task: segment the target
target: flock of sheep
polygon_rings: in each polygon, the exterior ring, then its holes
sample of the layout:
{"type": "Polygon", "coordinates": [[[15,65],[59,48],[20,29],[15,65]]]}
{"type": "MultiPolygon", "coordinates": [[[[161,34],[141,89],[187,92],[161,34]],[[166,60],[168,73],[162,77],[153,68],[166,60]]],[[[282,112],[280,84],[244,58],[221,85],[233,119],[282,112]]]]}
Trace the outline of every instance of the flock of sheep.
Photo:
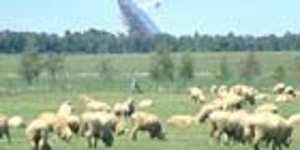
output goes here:
{"type": "MultiPolygon", "coordinates": [[[[259,150],[262,144],[268,145],[272,145],[273,150],[280,150],[284,147],[288,147],[292,141],[292,134],[296,126],[300,124],[300,114],[285,117],[280,114],[279,108],[274,102],[282,102],[295,101],[298,94],[293,87],[280,83],[274,86],[272,94],[263,93],[253,87],[245,85],[235,85],[230,87],[225,85],[217,86],[212,86],[210,92],[214,96],[213,100],[208,101],[205,92],[196,86],[188,89],[189,94],[194,103],[201,106],[199,111],[194,115],[174,115],[166,120],[166,124],[177,127],[184,127],[194,125],[200,126],[206,122],[211,125],[209,135],[216,141],[228,143],[239,143],[251,145],[255,150],[259,150]],[[248,109],[247,105],[255,105],[260,103],[253,112],[248,109]],[[271,95],[276,95],[275,101],[270,103],[271,95]]],[[[56,112],[43,112],[30,121],[24,121],[21,116],[8,117],[4,115],[0,115],[0,137],[6,136],[9,142],[11,142],[10,131],[10,127],[18,127],[25,128],[25,134],[28,142],[33,150],[52,150],[51,145],[49,141],[50,135],[54,135],[60,139],[66,142],[70,141],[72,136],[82,137],[87,140],[87,146],[90,148],[96,148],[99,140],[107,147],[113,146],[115,137],[124,135],[128,132],[131,140],[137,141],[139,132],[147,132],[151,139],[167,140],[167,137],[163,121],[158,115],[142,110],[153,105],[153,101],[150,99],[141,100],[138,104],[131,98],[123,102],[115,103],[113,107],[104,102],[98,101],[86,95],[80,95],[79,99],[85,103],[85,110],[80,114],[75,114],[74,107],[70,101],[66,101],[59,106],[56,112]],[[127,123],[132,124],[128,130],[127,123]]]]}

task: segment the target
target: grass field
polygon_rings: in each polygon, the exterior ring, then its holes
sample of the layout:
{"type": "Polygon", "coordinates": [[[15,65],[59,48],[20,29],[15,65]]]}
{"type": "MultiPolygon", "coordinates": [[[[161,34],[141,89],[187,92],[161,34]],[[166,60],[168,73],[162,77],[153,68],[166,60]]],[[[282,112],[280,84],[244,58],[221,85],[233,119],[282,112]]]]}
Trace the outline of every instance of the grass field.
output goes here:
{"type": "MultiPolygon", "coordinates": [[[[193,105],[189,100],[187,95],[179,92],[174,92],[156,93],[152,88],[151,82],[147,77],[143,76],[139,77],[143,88],[150,91],[138,95],[131,95],[128,89],[130,77],[133,71],[140,72],[147,72],[150,62],[151,57],[148,55],[133,54],[129,55],[83,55],[67,56],[65,71],[58,79],[55,85],[47,76],[43,76],[37,83],[29,88],[18,75],[18,70],[19,56],[12,56],[0,55],[0,92],[1,96],[0,101],[1,105],[0,109],[0,113],[11,115],[18,114],[23,116],[27,119],[32,119],[43,111],[55,111],[60,104],[65,100],[70,99],[74,104],[77,113],[82,112],[83,108],[81,103],[76,98],[80,93],[85,93],[112,104],[117,101],[121,101],[131,96],[137,99],[150,98],[154,100],[154,106],[146,110],[155,113],[165,119],[174,114],[193,114],[197,112],[200,106],[193,105]],[[115,77],[113,81],[104,81],[100,79],[97,74],[97,67],[103,57],[111,59],[115,69],[116,68],[115,77]]],[[[208,134],[208,126],[205,124],[183,129],[185,130],[166,126],[168,142],[151,141],[146,134],[141,133],[140,138],[136,143],[129,140],[127,135],[116,138],[115,145],[110,149],[123,150],[152,150],[156,149],[167,150],[209,150],[243,150],[250,149],[252,147],[239,145],[220,146],[209,139],[208,134]]],[[[240,61],[246,55],[243,53],[198,53],[193,55],[195,60],[196,72],[216,72],[219,63],[220,57],[226,55],[233,72],[237,72],[238,65],[240,61]]],[[[295,55],[300,55],[300,53],[289,53],[283,52],[277,53],[265,52],[257,54],[265,74],[270,73],[276,66],[281,65],[289,70],[293,64],[295,55]]],[[[25,150],[29,149],[28,144],[25,139],[23,129],[12,129],[12,134],[13,142],[10,146],[5,140],[0,140],[0,150],[25,150]]],[[[81,150],[86,149],[86,143],[84,139],[74,137],[69,145],[54,138],[50,139],[54,150],[81,150]]],[[[281,111],[284,115],[300,112],[300,101],[287,104],[280,104],[281,111]]],[[[216,83],[213,77],[209,76],[199,76],[192,84],[201,86],[208,90],[209,85],[216,83]]],[[[259,87],[265,87],[269,88],[275,83],[267,75],[257,80],[255,84],[259,87]]],[[[295,75],[288,75],[286,82],[299,88],[300,78],[295,75]]],[[[294,140],[290,150],[298,150],[300,145],[300,132],[294,133],[294,140]]],[[[173,54],[174,61],[178,62],[178,54],[173,54]]],[[[105,149],[102,144],[98,149],[105,149]]]]}

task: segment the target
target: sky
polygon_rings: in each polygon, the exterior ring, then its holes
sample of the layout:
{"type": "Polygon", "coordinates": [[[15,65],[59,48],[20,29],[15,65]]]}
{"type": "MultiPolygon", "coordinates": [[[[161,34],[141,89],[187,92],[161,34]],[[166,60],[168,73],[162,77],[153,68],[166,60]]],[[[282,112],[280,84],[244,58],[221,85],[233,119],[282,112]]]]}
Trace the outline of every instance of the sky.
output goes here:
{"type": "MultiPolygon", "coordinates": [[[[230,32],[243,35],[247,34],[256,35],[274,34],[281,35],[288,31],[295,33],[300,33],[300,13],[299,8],[300,4],[300,0],[164,0],[160,8],[156,9],[152,8],[146,10],[162,32],[178,35],[192,34],[196,32],[203,34],[226,34],[230,32]]],[[[115,33],[124,31],[124,27],[121,20],[121,15],[118,9],[117,0],[1,0],[0,11],[0,30],[29,31],[63,34],[66,30],[77,31],[81,32],[93,28],[101,30],[105,30],[115,33]]]]}

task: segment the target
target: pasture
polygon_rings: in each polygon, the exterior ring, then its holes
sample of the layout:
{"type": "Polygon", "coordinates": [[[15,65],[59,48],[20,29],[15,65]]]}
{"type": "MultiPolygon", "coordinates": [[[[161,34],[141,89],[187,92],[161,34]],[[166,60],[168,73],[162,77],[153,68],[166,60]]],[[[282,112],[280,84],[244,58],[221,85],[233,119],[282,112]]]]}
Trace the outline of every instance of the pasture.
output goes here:
{"type": "MultiPolygon", "coordinates": [[[[157,93],[149,77],[146,75],[151,59],[150,55],[138,54],[128,54],[124,55],[74,55],[66,57],[66,63],[64,71],[60,75],[55,83],[45,74],[32,86],[27,86],[25,82],[18,76],[18,70],[19,56],[11,55],[0,55],[0,113],[10,115],[18,114],[29,120],[33,118],[43,111],[55,111],[62,102],[66,100],[71,100],[74,104],[75,108],[75,112],[79,113],[83,111],[83,104],[77,99],[78,95],[84,93],[111,104],[118,101],[122,101],[131,96],[138,100],[144,98],[150,98],[154,100],[154,106],[146,110],[148,111],[157,114],[164,120],[174,114],[194,114],[199,111],[200,105],[196,105],[191,102],[187,94],[181,89],[177,89],[161,93],[157,93]],[[115,69],[113,79],[108,81],[99,78],[97,69],[102,58],[109,58],[115,69]],[[145,93],[132,95],[129,91],[129,84],[133,72],[137,72],[137,77],[145,93]]],[[[110,149],[135,150],[151,150],[155,149],[168,150],[179,150],[183,149],[188,150],[205,150],[209,149],[216,150],[241,150],[252,149],[247,145],[234,144],[227,146],[220,146],[208,137],[208,124],[203,124],[183,129],[166,126],[168,141],[163,142],[150,140],[147,134],[140,133],[140,139],[136,142],[130,141],[127,134],[116,138],[115,145],[110,149]]],[[[204,89],[208,94],[210,85],[219,83],[214,80],[213,74],[217,71],[221,56],[226,56],[232,72],[238,72],[239,63],[241,59],[245,57],[245,53],[197,53],[193,55],[195,62],[196,78],[190,85],[198,85],[204,89]]],[[[292,52],[281,52],[277,53],[271,52],[263,52],[256,55],[262,66],[263,76],[252,82],[255,86],[269,92],[275,82],[268,76],[277,65],[282,65],[288,72],[293,65],[295,56],[300,54],[292,52]]],[[[12,145],[7,144],[6,140],[0,140],[0,150],[26,150],[30,148],[25,138],[23,129],[12,129],[12,145]]],[[[80,150],[87,149],[85,140],[79,137],[75,137],[67,144],[53,137],[50,142],[54,150],[80,150]]],[[[285,115],[300,112],[300,101],[280,105],[280,111],[285,115]]],[[[285,82],[299,89],[300,78],[295,74],[288,74],[285,82]]],[[[295,132],[290,150],[298,150],[300,145],[300,129],[299,132],[295,132]]],[[[171,57],[178,63],[179,54],[175,54],[171,57]]],[[[105,149],[102,144],[98,149],[105,149]]]]}

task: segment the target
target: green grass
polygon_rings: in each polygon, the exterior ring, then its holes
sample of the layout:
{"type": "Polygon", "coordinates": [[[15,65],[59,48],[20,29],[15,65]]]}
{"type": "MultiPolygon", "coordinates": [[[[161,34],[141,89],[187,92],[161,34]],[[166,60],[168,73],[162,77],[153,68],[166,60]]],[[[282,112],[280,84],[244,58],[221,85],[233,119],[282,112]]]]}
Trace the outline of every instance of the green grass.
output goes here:
{"type": "MultiPolygon", "coordinates": [[[[144,98],[150,98],[154,100],[154,106],[146,110],[158,114],[164,120],[174,114],[194,114],[199,110],[200,106],[192,104],[187,95],[181,92],[173,92],[158,93],[154,92],[150,79],[146,77],[139,77],[143,88],[148,91],[140,95],[131,95],[128,89],[131,71],[143,72],[147,72],[150,62],[151,57],[148,55],[132,54],[130,55],[81,55],[67,56],[65,72],[68,72],[70,76],[61,75],[55,85],[47,76],[43,77],[36,83],[29,88],[19,77],[16,77],[18,70],[19,56],[0,56],[0,113],[6,114],[10,116],[17,114],[25,117],[25,119],[32,119],[40,113],[44,111],[55,111],[60,104],[65,100],[71,100],[74,104],[77,113],[82,112],[84,108],[77,98],[78,94],[85,93],[93,96],[98,99],[112,104],[117,101],[121,101],[130,96],[134,97],[138,100],[144,98]],[[106,81],[98,78],[96,69],[103,57],[111,59],[115,68],[118,71],[114,77],[115,81],[106,81]],[[97,75],[80,76],[81,73],[95,74],[97,75]]],[[[167,126],[168,142],[151,141],[146,134],[140,132],[140,138],[136,143],[129,140],[128,135],[116,138],[115,145],[110,149],[123,150],[152,150],[156,149],[163,150],[209,150],[245,150],[251,149],[248,145],[242,146],[238,144],[226,146],[222,146],[215,143],[208,137],[208,126],[205,124],[184,129],[180,129],[167,126]]],[[[233,72],[237,72],[237,69],[240,59],[244,57],[245,53],[194,53],[196,72],[214,72],[217,70],[220,57],[226,55],[233,72]]],[[[297,53],[289,53],[283,52],[277,53],[266,52],[257,54],[259,60],[262,65],[264,72],[271,72],[276,66],[281,65],[288,69],[294,63],[293,58],[297,53]]],[[[28,144],[25,138],[23,129],[12,129],[13,144],[9,145],[4,139],[0,140],[0,150],[25,150],[29,149],[28,144]]],[[[54,150],[82,150],[87,149],[85,139],[75,137],[69,144],[59,141],[54,136],[50,141],[54,150]]],[[[281,112],[286,115],[299,112],[300,114],[300,101],[292,103],[279,105],[281,112]]],[[[213,83],[217,83],[212,76],[197,77],[193,85],[200,85],[206,89],[213,83]]],[[[266,87],[269,89],[275,82],[265,76],[257,82],[258,87],[266,87]]],[[[295,131],[294,140],[290,150],[298,150],[300,145],[300,133],[295,131]]],[[[295,75],[291,75],[286,81],[298,87],[300,81],[295,75]]],[[[178,62],[179,54],[173,54],[174,61],[178,62]]],[[[105,149],[101,143],[99,149],[105,149]]]]}

